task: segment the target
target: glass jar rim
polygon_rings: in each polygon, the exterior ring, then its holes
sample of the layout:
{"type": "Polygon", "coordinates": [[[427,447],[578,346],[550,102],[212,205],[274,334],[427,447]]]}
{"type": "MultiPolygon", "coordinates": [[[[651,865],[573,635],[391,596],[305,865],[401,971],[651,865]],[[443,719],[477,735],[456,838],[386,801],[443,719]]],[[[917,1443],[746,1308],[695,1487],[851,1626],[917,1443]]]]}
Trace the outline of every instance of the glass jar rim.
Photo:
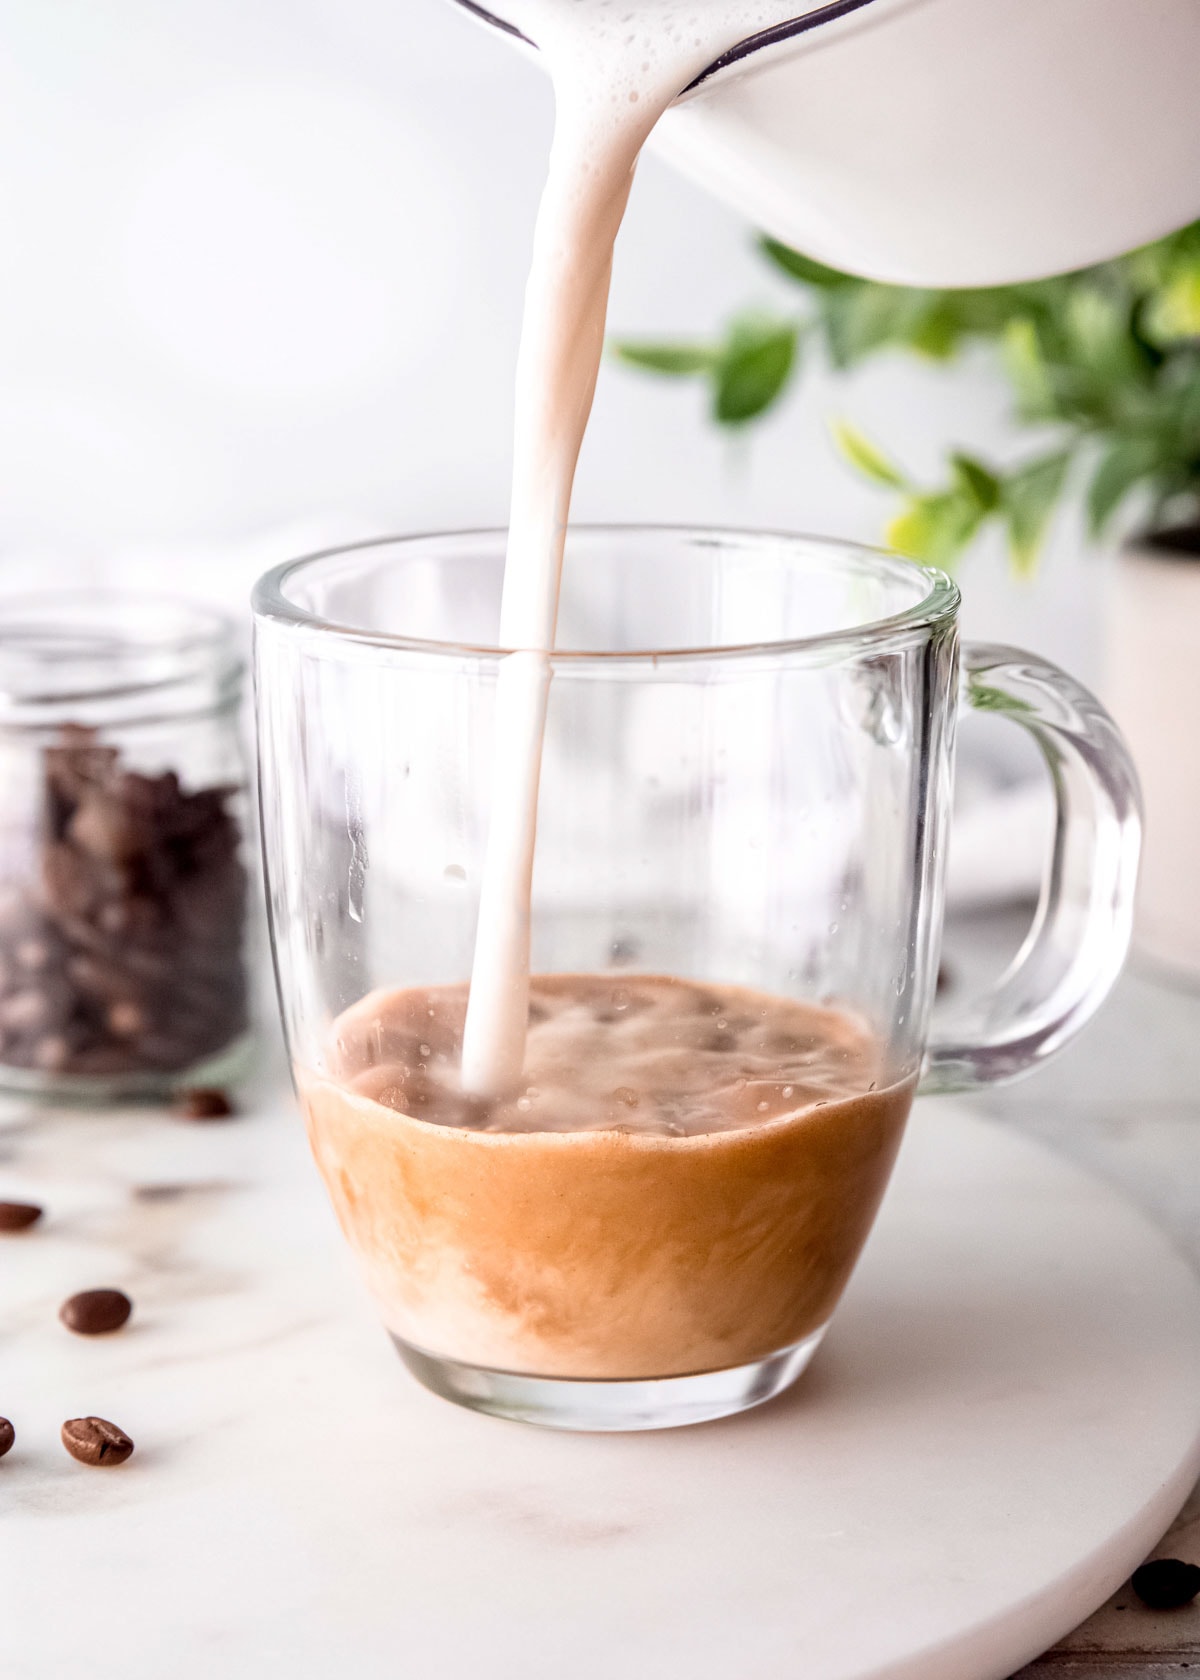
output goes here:
{"type": "MultiPolygon", "coordinates": [[[[638,535],[715,544],[782,544],[852,557],[898,577],[924,579],[923,597],[901,611],[859,624],[803,636],[695,646],[622,650],[555,648],[551,651],[555,666],[662,664],[749,657],[810,654],[819,658],[862,652],[954,622],[962,599],[958,587],[945,572],[881,548],[850,540],[775,530],[644,523],[572,523],[568,536],[634,538],[638,535]]],[[[251,593],[255,620],[299,632],[314,632],[335,640],[375,649],[498,662],[520,649],[480,643],[401,635],[338,621],[299,605],[286,592],[289,580],[326,562],[391,547],[416,551],[424,546],[493,540],[502,562],[506,531],[498,526],[377,537],[331,546],[280,564],[260,577],[251,593]]]]}
{"type": "Polygon", "coordinates": [[[161,702],[168,708],[185,693],[192,697],[198,682],[211,689],[217,704],[236,700],[244,664],[231,616],[214,607],[164,593],[100,588],[70,592],[29,591],[0,596],[0,727],[40,727],[44,714],[102,703],[108,706],[161,702]]]}

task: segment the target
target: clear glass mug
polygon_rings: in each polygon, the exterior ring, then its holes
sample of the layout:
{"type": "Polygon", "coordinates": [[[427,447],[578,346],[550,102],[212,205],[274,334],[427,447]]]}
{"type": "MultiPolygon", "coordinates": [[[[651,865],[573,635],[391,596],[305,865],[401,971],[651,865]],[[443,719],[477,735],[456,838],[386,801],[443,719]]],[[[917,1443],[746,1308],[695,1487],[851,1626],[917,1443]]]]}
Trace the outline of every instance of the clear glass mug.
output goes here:
{"type": "MultiPolygon", "coordinates": [[[[491,811],[503,533],[485,532],[372,542],[303,559],[266,575],[255,592],[260,783],[270,918],[286,1037],[317,1163],[402,1358],[431,1389],[479,1410],[566,1427],[617,1429],[675,1425],[735,1412],[779,1393],[811,1358],[860,1253],[886,1186],[914,1091],[964,1090],[1025,1072],[1069,1040],[1108,992],[1127,950],[1140,831],[1136,774],[1114,725],[1092,696],[1057,668],[1013,649],[957,645],[958,589],[941,573],[841,542],[721,531],[581,527],[570,534],[543,755],[532,907],[533,1038],[566,990],[588,1026],[658,1010],[671,1045],[648,1109],[635,1092],[615,1091],[610,1126],[572,1131],[534,1085],[504,1111],[431,1097],[454,1086],[491,811]],[[1003,713],[1034,734],[1051,772],[1059,812],[1041,907],[1026,947],[997,987],[944,1027],[932,1027],[957,712],[960,704],[1003,713]],[[766,1118],[675,1126],[710,1089],[718,1103],[753,1104],[766,1118]]],[[[564,1111],[600,1064],[581,1053],[559,1088],[564,1111]]]]}

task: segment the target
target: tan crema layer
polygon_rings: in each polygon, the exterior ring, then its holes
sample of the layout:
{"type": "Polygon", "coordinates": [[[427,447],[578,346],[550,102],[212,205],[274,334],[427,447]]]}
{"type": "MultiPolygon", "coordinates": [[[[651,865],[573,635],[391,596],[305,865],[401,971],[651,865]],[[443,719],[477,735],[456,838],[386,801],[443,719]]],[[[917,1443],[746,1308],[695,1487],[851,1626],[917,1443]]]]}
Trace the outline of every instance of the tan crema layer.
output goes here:
{"type": "Polygon", "coordinates": [[[343,1229],[360,1258],[390,1330],[427,1352],[494,1368],[551,1376],[600,1379],[665,1377],[738,1366],[792,1346],[824,1326],[847,1282],[886,1187],[912,1100],[913,1079],[883,1086],[879,1045],[853,1016],[739,988],[701,987],[663,977],[535,976],[523,1091],[507,1103],[486,1105],[460,1095],[455,1067],[465,1008],[464,987],[374,993],[338,1019],[325,1071],[297,1070],[310,1141],[343,1229]]]}

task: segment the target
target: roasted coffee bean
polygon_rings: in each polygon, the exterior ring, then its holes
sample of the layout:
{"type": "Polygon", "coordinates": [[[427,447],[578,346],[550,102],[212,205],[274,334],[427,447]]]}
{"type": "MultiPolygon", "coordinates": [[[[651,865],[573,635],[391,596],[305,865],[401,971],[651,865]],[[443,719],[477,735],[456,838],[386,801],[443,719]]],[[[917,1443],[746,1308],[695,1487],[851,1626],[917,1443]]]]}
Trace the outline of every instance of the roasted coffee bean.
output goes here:
{"type": "Polygon", "coordinates": [[[0,1201],[0,1232],[9,1233],[24,1231],[41,1219],[43,1209],[37,1204],[8,1201],[0,1201]]]}
{"type": "Polygon", "coordinates": [[[66,973],[69,980],[78,991],[105,1002],[135,999],[140,989],[133,977],[123,972],[110,957],[84,952],[70,957],[66,964],[66,973]]]}
{"type": "Polygon", "coordinates": [[[13,948],[13,956],[18,967],[28,972],[36,973],[46,969],[53,959],[54,953],[52,946],[46,939],[30,937],[19,940],[13,948]]]}
{"type": "Polygon", "coordinates": [[[114,1466],[125,1462],[134,1450],[134,1442],[124,1431],[107,1420],[93,1416],[67,1420],[62,1426],[61,1437],[65,1448],[72,1457],[84,1464],[98,1466],[114,1466]]]}
{"type": "Polygon", "coordinates": [[[216,1088],[195,1087],[182,1090],[177,1093],[172,1104],[172,1112],[184,1119],[203,1121],[232,1117],[236,1110],[226,1092],[216,1088]]]}
{"type": "Polygon", "coordinates": [[[0,932],[9,937],[23,924],[27,911],[24,897],[16,887],[7,886],[0,889],[0,932]]]}
{"type": "Polygon", "coordinates": [[[83,917],[70,915],[56,910],[54,917],[57,930],[68,950],[77,949],[83,952],[92,952],[106,960],[112,960],[114,945],[112,939],[83,917]]]}
{"type": "Polygon", "coordinates": [[[170,996],[173,992],[173,981],[178,965],[178,958],[169,947],[156,948],[148,945],[130,946],[126,950],[124,958],[125,964],[138,981],[145,995],[148,991],[170,996]]]}
{"type": "Polygon", "coordinates": [[[67,825],[67,837],[72,845],[93,857],[109,863],[122,864],[136,856],[153,838],[147,825],[138,822],[134,814],[116,798],[104,792],[88,793],[81,802],[67,825]]]}
{"type": "Polygon", "coordinates": [[[11,1450],[15,1440],[15,1432],[13,1424],[6,1418],[0,1416],[0,1459],[11,1450]]]}
{"type": "Polygon", "coordinates": [[[153,780],[137,772],[123,771],[116,777],[116,790],[120,799],[132,812],[144,819],[152,819],[156,803],[156,792],[153,780]]]}
{"type": "Polygon", "coordinates": [[[140,1072],[178,1075],[224,1049],[247,1028],[247,995],[242,946],[249,879],[240,858],[241,831],[228,803],[238,790],[223,785],[185,792],[173,770],[152,777],[123,768],[115,748],[101,745],[96,731],[69,725],[43,754],[45,823],[40,860],[25,888],[0,883],[0,1059],[11,1065],[66,1076],[109,1079],[140,1072]]]}
{"type": "Polygon", "coordinates": [[[164,924],[164,910],[155,900],[142,896],[133,896],[126,898],[116,898],[102,906],[97,915],[97,925],[106,935],[141,943],[159,938],[164,924]]]}
{"type": "Polygon", "coordinates": [[[128,1320],[132,1311],[132,1302],[122,1291],[106,1288],[80,1292],[67,1299],[60,1309],[59,1318],[66,1327],[77,1334],[86,1335],[106,1334],[121,1328],[128,1320]]]}
{"type": "Polygon", "coordinates": [[[1181,1608],[1192,1603],[1200,1592],[1200,1567],[1177,1559],[1159,1559],[1148,1562],[1135,1571],[1131,1579],[1133,1590],[1140,1600],[1150,1608],[1168,1610],[1181,1608]]]}
{"type": "Polygon", "coordinates": [[[135,1038],[146,1030],[147,1020],[145,1012],[137,1003],[129,1001],[116,1002],[107,1010],[105,1018],[110,1031],[117,1037],[122,1039],[135,1038]]]}
{"type": "Polygon", "coordinates": [[[30,1058],[34,1066],[46,1072],[57,1072],[67,1065],[71,1055],[71,1042],[64,1033],[52,1033],[39,1038],[33,1047],[30,1058]]]}
{"type": "Polygon", "coordinates": [[[52,1023],[54,1014],[51,1000],[47,992],[39,989],[26,988],[4,999],[0,1004],[0,1024],[16,1033],[28,1032],[37,1033],[52,1023]]]}
{"type": "Polygon", "coordinates": [[[97,926],[104,932],[114,937],[124,936],[129,930],[131,917],[131,900],[114,899],[100,907],[96,917],[97,926]]]}
{"type": "Polygon", "coordinates": [[[96,730],[83,726],[67,724],[59,732],[60,745],[46,750],[44,759],[47,783],[51,791],[62,801],[73,807],[92,784],[107,780],[113,773],[118,757],[116,748],[97,745],[96,730]]]}
{"type": "Polygon", "coordinates": [[[181,799],[181,789],[178,777],[174,771],[166,771],[156,778],[149,778],[154,791],[156,807],[160,810],[170,810],[181,799]]]}

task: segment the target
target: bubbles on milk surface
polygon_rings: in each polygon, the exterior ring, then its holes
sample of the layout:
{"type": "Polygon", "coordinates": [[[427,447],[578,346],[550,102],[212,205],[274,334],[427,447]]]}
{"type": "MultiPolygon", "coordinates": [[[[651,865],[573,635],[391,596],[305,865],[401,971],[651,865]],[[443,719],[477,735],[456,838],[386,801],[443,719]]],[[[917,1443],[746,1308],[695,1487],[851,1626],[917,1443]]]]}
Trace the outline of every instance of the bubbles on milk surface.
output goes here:
{"type": "Polygon", "coordinates": [[[458,1044],[467,1005],[464,986],[374,995],[341,1019],[333,1071],[358,1094],[412,1118],[443,1126],[486,1132],[611,1132],[650,1137],[687,1137],[747,1130],[866,1094],[883,1080],[883,1048],[864,1023],[851,1013],[729,986],[708,986],[667,976],[540,975],[533,980],[524,1076],[515,1094],[488,1101],[464,1094],[458,1072],[458,1044]]]}
{"type": "Polygon", "coordinates": [[[792,22],[817,8],[814,0],[674,0],[499,0],[498,11],[545,55],[552,75],[582,68],[594,91],[645,98],[651,90],[663,92],[668,103],[720,57],[756,34],[792,22]]]}

